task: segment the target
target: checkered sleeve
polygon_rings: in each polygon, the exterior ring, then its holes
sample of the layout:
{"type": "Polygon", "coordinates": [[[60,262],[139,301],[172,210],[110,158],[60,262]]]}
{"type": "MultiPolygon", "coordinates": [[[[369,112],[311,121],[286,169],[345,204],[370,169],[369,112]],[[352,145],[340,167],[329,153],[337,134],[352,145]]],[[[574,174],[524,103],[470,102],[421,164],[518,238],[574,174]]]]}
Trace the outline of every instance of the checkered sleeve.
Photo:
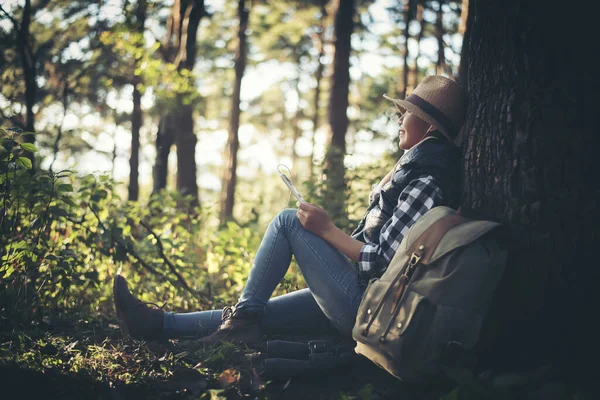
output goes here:
{"type": "Polygon", "coordinates": [[[394,256],[402,240],[410,227],[427,211],[441,203],[442,195],[441,190],[432,176],[428,175],[411,181],[400,194],[397,205],[394,209],[392,217],[382,226],[379,238],[379,243],[368,242],[363,245],[358,263],[359,273],[365,278],[379,276],[383,273],[394,256]]]}

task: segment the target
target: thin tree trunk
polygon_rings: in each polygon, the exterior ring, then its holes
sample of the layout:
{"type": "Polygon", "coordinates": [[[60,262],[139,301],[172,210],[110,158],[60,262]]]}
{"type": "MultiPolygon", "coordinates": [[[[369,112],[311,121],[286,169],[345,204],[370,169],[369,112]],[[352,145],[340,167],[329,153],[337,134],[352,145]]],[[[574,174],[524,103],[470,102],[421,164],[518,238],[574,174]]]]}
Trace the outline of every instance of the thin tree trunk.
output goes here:
{"type": "Polygon", "coordinates": [[[583,383],[587,380],[578,373],[594,374],[588,365],[595,365],[598,330],[595,320],[599,295],[597,284],[600,272],[594,257],[589,258],[600,245],[597,178],[597,153],[600,141],[594,116],[600,82],[593,63],[574,61],[588,50],[594,36],[585,31],[593,26],[583,19],[567,29],[556,29],[564,21],[563,8],[549,8],[541,14],[537,4],[515,0],[470,0],[465,42],[468,47],[461,77],[468,89],[470,106],[465,125],[463,210],[472,210],[474,215],[504,222],[510,231],[510,250],[506,274],[498,290],[485,332],[495,332],[493,354],[511,368],[562,360],[583,383]]]}
{"type": "Polygon", "coordinates": [[[117,139],[116,141],[117,134],[117,130],[118,126],[119,125],[115,124],[115,129],[112,136],[113,142],[113,148],[111,154],[111,180],[115,180],[116,161],[117,155],[117,139]]]}
{"type": "Polygon", "coordinates": [[[335,42],[335,50],[332,80],[328,113],[329,124],[331,132],[330,146],[327,152],[324,173],[326,177],[325,198],[329,199],[325,206],[334,223],[342,224],[346,221],[345,202],[345,194],[346,186],[344,178],[345,173],[344,158],[346,151],[346,134],[349,122],[347,114],[350,78],[349,71],[350,66],[351,38],[354,26],[355,4],[354,0],[339,0],[334,26],[335,42]]]}
{"type": "Polygon", "coordinates": [[[235,201],[235,191],[237,180],[237,154],[239,147],[239,138],[238,134],[240,122],[240,106],[241,83],[246,68],[247,50],[247,40],[246,31],[248,27],[249,14],[250,10],[246,6],[246,0],[239,0],[238,3],[239,28],[238,33],[238,46],[235,63],[235,77],[234,88],[232,96],[232,103],[230,125],[228,143],[228,160],[224,174],[224,185],[221,213],[221,222],[232,218],[235,201]]]}
{"type": "Polygon", "coordinates": [[[300,106],[301,92],[299,87],[301,71],[300,66],[300,60],[297,60],[298,66],[298,75],[295,81],[295,88],[298,101],[295,114],[292,122],[293,136],[292,144],[291,149],[291,158],[292,162],[291,171],[291,176],[292,180],[296,179],[298,170],[297,159],[298,159],[296,151],[296,144],[302,133],[300,125],[300,120],[302,116],[302,110],[300,106]]]}
{"type": "Polygon", "coordinates": [[[130,168],[128,194],[128,198],[130,201],[134,201],[138,200],[139,192],[139,188],[138,177],[140,141],[140,130],[142,123],[141,94],[134,82],[133,89],[133,110],[131,118],[131,132],[132,136],[131,141],[130,168]]]}
{"type": "Polygon", "coordinates": [[[417,16],[416,18],[419,24],[420,29],[417,38],[417,52],[415,56],[414,69],[412,88],[416,87],[420,81],[419,76],[419,70],[418,61],[420,57],[421,53],[421,42],[424,35],[426,21],[423,18],[423,14],[424,8],[422,4],[417,4],[417,16]]]}
{"type": "Polygon", "coordinates": [[[438,5],[437,16],[435,24],[435,34],[438,44],[438,57],[436,65],[437,74],[444,74],[447,68],[445,58],[445,48],[443,36],[444,36],[443,18],[442,5],[440,2],[438,5]]]}
{"type": "MultiPolygon", "coordinates": [[[[19,27],[15,26],[17,30],[17,45],[25,83],[25,103],[26,113],[25,132],[35,132],[35,115],[33,110],[36,100],[37,87],[36,80],[35,55],[32,49],[30,27],[32,12],[31,0],[25,0],[21,22],[19,27]]],[[[33,134],[28,134],[24,136],[24,142],[35,143],[35,138],[33,134]]],[[[30,158],[33,166],[32,173],[35,169],[35,160],[32,152],[25,155],[30,158]]]]}
{"type": "Polygon", "coordinates": [[[313,130],[312,135],[310,161],[310,181],[314,183],[314,166],[313,166],[316,141],[316,133],[319,126],[320,114],[321,81],[322,81],[324,69],[324,65],[321,60],[322,60],[325,54],[324,38],[324,34],[326,27],[327,13],[326,6],[327,0],[321,0],[321,7],[320,28],[316,37],[316,45],[318,49],[317,69],[315,75],[316,84],[314,98],[314,112],[312,120],[313,130]]]}
{"type": "Polygon", "coordinates": [[[414,7],[415,5],[414,0],[406,0],[406,9],[404,18],[405,24],[403,34],[405,41],[405,49],[403,61],[403,71],[402,88],[399,90],[400,98],[405,98],[407,93],[408,85],[409,70],[410,68],[408,64],[409,52],[409,43],[410,35],[409,31],[410,23],[414,18],[414,7]]]}
{"type": "MultiPolygon", "coordinates": [[[[140,140],[140,131],[143,119],[143,115],[141,105],[141,98],[142,94],[139,89],[139,85],[143,82],[139,76],[134,76],[132,81],[133,91],[132,95],[133,99],[133,109],[131,117],[131,133],[132,135],[130,161],[130,170],[128,194],[128,200],[133,201],[138,200],[139,194],[139,162],[140,140]]],[[[145,24],[147,12],[147,0],[138,0],[135,16],[134,31],[143,36],[145,29],[145,24]]],[[[141,60],[136,59],[136,68],[141,60]]]]}

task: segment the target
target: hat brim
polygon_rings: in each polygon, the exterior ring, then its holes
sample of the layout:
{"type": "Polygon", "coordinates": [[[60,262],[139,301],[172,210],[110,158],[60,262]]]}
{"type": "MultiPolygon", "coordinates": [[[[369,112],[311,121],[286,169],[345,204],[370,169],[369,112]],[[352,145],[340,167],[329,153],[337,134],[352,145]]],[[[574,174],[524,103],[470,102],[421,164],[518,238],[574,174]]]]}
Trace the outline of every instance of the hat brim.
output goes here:
{"type": "Polygon", "coordinates": [[[410,102],[405,100],[392,98],[384,94],[383,97],[393,102],[398,109],[403,113],[407,111],[415,115],[421,119],[432,125],[441,132],[451,141],[453,141],[452,134],[445,129],[441,123],[417,106],[410,102]]]}

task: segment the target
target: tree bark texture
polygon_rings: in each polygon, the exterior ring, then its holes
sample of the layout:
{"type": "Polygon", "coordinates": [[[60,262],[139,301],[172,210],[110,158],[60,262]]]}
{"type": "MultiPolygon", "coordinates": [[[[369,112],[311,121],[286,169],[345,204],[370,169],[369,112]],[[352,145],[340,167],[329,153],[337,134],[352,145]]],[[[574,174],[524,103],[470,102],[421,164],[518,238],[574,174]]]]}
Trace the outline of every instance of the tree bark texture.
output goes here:
{"type": "Polygon", "coordinates": [[[600,140],[595,119],[599,80],[593,63],[580,61],[594,35],[581,32],[591,26],[578,20],[577,25],[557,30],[565,21],[558,8],[545,7],[547,12],[538,12],[545,3],[492,0],[471,0],[465,42],[468,47],[461,76],[469,95],[469,110],[463,131],[464,175],[463,209],[474,215],[503,222],[510,228],[510,253],[505,276],[497,294],[493,316],[500,345],[495,346],[499,356],[515,366],[517,359],[528,356],[534,363],[551,356],[571,359],[592,354],[590,346],[597,342],[598,328],[591,324],[597,314],[599,269],[595,251],[600,246],[600,213],[596,207],[599,197],[597,163],[600,140]]]}
{"type": "Polygon", "coordinates": [[[335,46],[332,80],[328,112],[328,117],[331,134],[330,146],[326,154],[325,168],[324,172],[326,176],[326,198],[332,200],[327,202],[327,210],[333,221],[345,219],[344,195],[346,187],[344,176],[345,171],[344,158],[346,151],[346,134],[349,122],[347,114],[350,77],[349,72],[350,65],[351,37],[354,25],[355,4],[354,0],[339,0],[334,24],[335,46]]]}
{"type": "Polygon", "coordinates": [[[238,5],[239,26],[238,35],[238,45],[235,62],[235,79],[232,97],[232,103],[228,142],[227,148],[228,152],[227,163],[224,173],[224,190],[222,190],[223,197],[221,204],[221,223],[226,220],[232,218],[235,201],[235,191],[237,180],[237,155],[239,148],[239,144],[240,106],[241,83],[246,68],[247,52],[247,38],[246,31],[248,27],[249,14],[250,10],[247,8],[245,0],[239,0],[238,5]]]}

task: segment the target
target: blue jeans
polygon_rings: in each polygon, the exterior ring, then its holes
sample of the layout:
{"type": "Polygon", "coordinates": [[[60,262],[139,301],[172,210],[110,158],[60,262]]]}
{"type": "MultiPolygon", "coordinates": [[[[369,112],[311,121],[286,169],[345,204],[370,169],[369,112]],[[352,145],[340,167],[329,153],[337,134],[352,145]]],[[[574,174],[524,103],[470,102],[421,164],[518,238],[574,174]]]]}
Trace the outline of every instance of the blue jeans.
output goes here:
{"type": "MultiPolygon", "coordinates": [[[[330,324],[343,334],[350,337],[363,292],[358,283],[357,271],[348,258],[320,237],[304,229],[296,216],[296,209],[285,209],[278,214],[269,225],[258,250],[247,281],[236,307],[263,314],[262,324],[265,332],[290,333],[306,332],[315,333],[326,332],[330,324]],[[271,295],[288,270],[293,254],[309,288],[271,298],[271,295]]],[[[188,313],[165,313],[164,326],[165,334],[170,337],[192,336],[197,337],[207,335],[216,330],[221,322],[221,309],[188,313]]]]}

